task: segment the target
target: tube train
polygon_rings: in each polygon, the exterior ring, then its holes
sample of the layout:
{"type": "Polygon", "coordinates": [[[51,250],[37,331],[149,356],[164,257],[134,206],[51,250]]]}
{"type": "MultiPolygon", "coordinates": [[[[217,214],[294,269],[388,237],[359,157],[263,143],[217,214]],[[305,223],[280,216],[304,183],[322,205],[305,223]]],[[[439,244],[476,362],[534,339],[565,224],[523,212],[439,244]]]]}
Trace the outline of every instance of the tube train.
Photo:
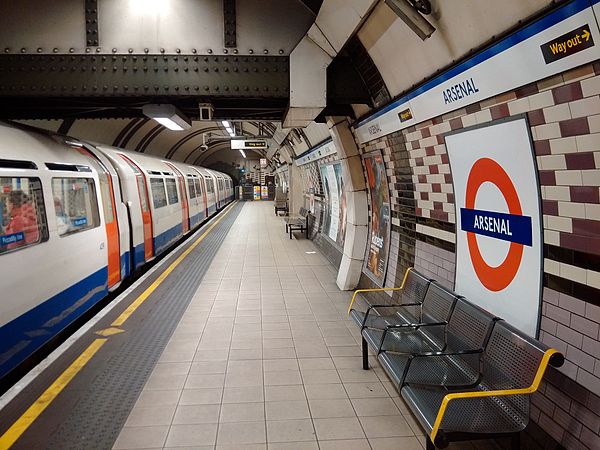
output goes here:
{"type": "Polygon", "coordinates": [[[6,375],[113,290],[124,280],[233,200],[233,182],[228,175],[201,167],[161,159],[104,145],[95,144],[0,122],[0,379],[6,375]]]}

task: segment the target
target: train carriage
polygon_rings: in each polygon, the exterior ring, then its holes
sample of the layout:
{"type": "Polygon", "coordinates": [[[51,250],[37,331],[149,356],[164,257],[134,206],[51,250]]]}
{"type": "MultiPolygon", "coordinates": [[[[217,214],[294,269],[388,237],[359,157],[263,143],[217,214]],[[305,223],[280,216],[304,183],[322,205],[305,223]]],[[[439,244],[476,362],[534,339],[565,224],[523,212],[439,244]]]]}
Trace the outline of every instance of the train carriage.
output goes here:
{"type": "Polygon", "coordinates": [[[179,238],[192,231],[231,200],[226,187],[232,180],[226,175],[200,167],[160,159],[108,146],[89,143],[16,125],[0,123],[0,284],[2,301],[0,305],[0,378],[6,375],[88,310],[144,264],[170,248],[179,238]]]}

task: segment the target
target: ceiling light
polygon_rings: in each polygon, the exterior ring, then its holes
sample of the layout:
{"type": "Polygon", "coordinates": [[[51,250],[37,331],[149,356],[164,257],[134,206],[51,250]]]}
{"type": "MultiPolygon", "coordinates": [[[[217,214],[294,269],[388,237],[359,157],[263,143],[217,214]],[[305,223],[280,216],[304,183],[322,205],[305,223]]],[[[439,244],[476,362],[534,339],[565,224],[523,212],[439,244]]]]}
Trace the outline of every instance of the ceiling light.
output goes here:
{"type": "Polygon", "coordinates": [[[222,121],[222,125],[226,128],[230,128],[230,123],[227,121],[222,121]]]}
{"type": "Polygon", "coordinates": [[[243,157],[246,158],[246,154],[245,154],[244,150],[240,150],[242,149],[239,150],[243,157]]]}
{"type": "Polygon", "coordinates": [[[143,106],[143,114],[148,117],[155,120],[170,130],[179,131],[191,128],[191,120],[186,116],[177,108],[173,105],[169,104],[148,104],[143,106]]]}

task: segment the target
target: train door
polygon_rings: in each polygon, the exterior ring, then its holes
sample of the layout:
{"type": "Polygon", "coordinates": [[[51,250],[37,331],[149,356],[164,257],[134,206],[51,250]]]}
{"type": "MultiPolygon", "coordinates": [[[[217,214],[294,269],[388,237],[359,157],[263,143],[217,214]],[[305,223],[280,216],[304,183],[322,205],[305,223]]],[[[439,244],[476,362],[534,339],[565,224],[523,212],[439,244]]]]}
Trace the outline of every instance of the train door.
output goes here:
{"type": "Polygon", "coordinates": [[[204,208],[205,214],[205,218],[209,217],[208,205],[207,194],[207,188],[206,183],[204,177],[201,172],[194,168],[194,169],[199,175],[198,179],[197,180],[199,184],[200,185],[196,186],[201,188],[204,208]]]}
{"type": "Polygon", "coordinates": [[[112,176],[104,164],[92,153],[88,149],[78,146],[74,146],[76,150],[91,160],[98,173],[100,189],[100,195],[104,213],[107,242],[108,264],[108,289],[121,281],[120,254],[120,243],[118,223],[116,216],[116,205],[112,180],[112,176]]]}
{"type": "Polygon", "coordinates": [[[119,154],[128,164],[133,169],[136,178],[142,214],[144,241],[144,258],[147,261],[154,256],[152,218],[149,204],[149,200],[147,182],[139,166],[128,157],[126,155],[119,153],[119,154]]]}
{"type": "Polygon", "coordinates": [[[189,209],[188,196],[187,191],[185,187],[185,181],[183,173],[175,166],[170,163],[165,161],[166,164],[173,169],[176,176],[178,180],[179,185],[181,194],[182,214],[183,232],[184,234],[188,232],[190,228],[189,221],[189,209]]]}

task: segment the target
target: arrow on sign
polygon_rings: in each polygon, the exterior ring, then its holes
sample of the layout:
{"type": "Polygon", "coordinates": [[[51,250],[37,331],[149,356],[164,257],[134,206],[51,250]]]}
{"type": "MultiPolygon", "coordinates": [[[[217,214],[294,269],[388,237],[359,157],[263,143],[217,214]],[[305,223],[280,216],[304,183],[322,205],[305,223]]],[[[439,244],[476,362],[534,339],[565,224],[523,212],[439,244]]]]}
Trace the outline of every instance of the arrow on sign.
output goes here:
{"type": "Polygon", "coordinates": [[[585,42],[589,41],[590,37],[591,37],[591,33],[586,29],[584,29],[582,35],[582,37],[587,41],[585,42]]]}

